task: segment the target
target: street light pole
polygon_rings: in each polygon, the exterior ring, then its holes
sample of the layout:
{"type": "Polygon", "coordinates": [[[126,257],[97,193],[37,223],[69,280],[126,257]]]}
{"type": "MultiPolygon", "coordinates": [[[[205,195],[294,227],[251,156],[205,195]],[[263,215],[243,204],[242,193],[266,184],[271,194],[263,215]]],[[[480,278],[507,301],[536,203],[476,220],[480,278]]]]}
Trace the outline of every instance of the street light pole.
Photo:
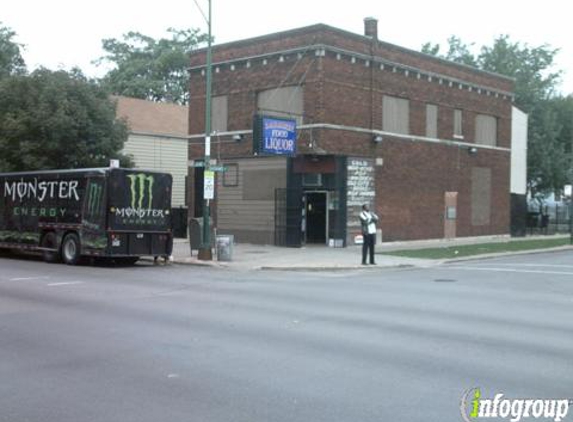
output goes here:
{"type": "MultiPolygon", "coordinates": [[[[212,78],[212,13],[211,0],[208,0],[208,17],[207,21],[208,27],[208,42],[206,62],[206,99],[205,122],[205,146],[204,169],[204,184],[207,183],[207,177],[210,173],[211,126],[212,78]]],[[[203,212],[203,240],[202,249],[199,251],[198,258],[202,260],[212,260],[210,224],[210,199],[207,198],[204,189],[203,212]]]]}
{"type": "Polygon", "coordinates": [[[569,213],[569,224],[570,244],[573,245],[573,138],[572,136],[571,141],[569,160],[570,165],[568,173],[569,181],[570,185],[567,193],[569,194],[568,215],[569,213]]]}

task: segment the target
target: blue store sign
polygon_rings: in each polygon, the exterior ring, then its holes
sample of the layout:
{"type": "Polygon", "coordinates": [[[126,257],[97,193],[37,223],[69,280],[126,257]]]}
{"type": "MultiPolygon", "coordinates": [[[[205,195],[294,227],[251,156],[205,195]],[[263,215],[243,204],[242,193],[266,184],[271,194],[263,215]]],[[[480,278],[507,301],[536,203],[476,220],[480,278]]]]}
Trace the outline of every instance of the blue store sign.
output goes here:
{"type": "Polygon", "coordinates": [[[296,121],[293,119],[286,119],[260,116],[260,138],[258,143],[259,147],[256,153],[268,155],[279,155],[294,156],[296,153],[296,121]]]}

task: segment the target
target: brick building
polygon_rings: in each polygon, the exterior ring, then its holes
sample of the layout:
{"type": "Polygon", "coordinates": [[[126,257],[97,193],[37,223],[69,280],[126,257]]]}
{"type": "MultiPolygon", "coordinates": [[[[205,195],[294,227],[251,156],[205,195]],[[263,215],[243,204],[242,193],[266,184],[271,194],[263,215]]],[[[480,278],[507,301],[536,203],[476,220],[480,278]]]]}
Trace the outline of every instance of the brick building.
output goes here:
{"type": "MultiPolygon", "coordinates": [[[[361,203],[370,203],[378,213],[384,241],[489,235],[509,233],[510,207],[510,166],[513,81],[506,77],[453,63],[377,40],[377,20],[368,17],[365,21],[365,35],[354,34],[322,24],[216,46],[213,50],[213,132],[211,157],[228,168],[217,176],[217,190],[213,211],[214,225],[222,232],[234,234],[239,241],[297,246],[306,243],[350,244],[359,232],[358,214],[361,203]],[[297,122],[297,148],[295,157],[253,155],[253,119],[254,115],[291,118],[297,122]]],[[[190,144],[189,193],[191,214],[200,217],[204,170],[199,165],[204,155],[205,73],[206,50],[200,50],[191,55],[189,122],[190,144]]]]}

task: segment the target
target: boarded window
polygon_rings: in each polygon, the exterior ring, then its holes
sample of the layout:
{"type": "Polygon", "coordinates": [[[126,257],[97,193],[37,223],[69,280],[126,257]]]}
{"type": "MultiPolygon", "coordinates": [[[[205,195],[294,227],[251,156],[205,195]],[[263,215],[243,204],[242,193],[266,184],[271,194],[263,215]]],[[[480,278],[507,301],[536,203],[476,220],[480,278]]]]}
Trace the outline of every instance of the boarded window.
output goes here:
{"type": "Polygon", "coordinates": [[[475,142],[479,144],[491,146],[497,146],[497,120],[495,117],[486,115],[476,115],[476,125],[475,142]]]}
{"type": "Polygon", "coordinates": [[[275,194],[275,189],[286,186],[286,171],[283,169],[270,169],[266,170],[251,170],[243,172],[243,200],[274,200],[275,194]]]}
{"type": "Polygon", "coordinates": [[[382,126],[384,131],[403,134],[409,134],[409,101],[405,99],[388,96],[383,96],[383,119],[382,126]]]}
{"type": "Polygon", "coordinates": [[[471,207],[472,215],[472,225],[477,226],[490,225],[491,209],[491,169],[487,168],[479,168],[477,167],[472,169],[471,207]]]}
{"type": "Polygon", "coordinates": [[[304,102],[303,89],[300,85],[293,87],[286,87],[273,89],[259,92],[257,101],[257,105],[260,113],[267,114],[279,117],[292,118],[296,119],[298,125],[303,124],[304,102]]]}
{"type": "Polygon", "coordinates": [[[463,138],[463,129],[462,110],[458,109],[454,110],[454,131],[453,136],[459,138],[463,138]]]}
{"type": "Polygon", "coordinates": [[[211,119],[212,127],[212,131],[221,132],[226,132],[228,127],[228,96],[217,96],[212,98],[212,105],[211,109],[212,111],[211,119]]]}
{"type": "Polygon", "coordinates": [[[434,138],[438,138],[438,105],[428,104],[426,106],[426,137],[434,138]]]}

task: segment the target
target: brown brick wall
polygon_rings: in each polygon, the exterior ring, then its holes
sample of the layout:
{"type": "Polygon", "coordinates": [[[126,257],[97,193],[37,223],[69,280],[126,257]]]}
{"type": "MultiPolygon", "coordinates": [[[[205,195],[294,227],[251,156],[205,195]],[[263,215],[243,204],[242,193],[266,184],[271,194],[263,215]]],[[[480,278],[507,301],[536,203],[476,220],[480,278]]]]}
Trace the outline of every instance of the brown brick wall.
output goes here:
{"type": "MultiPolygon", "coordinates": [[[[320,61],[311,55],[298,62],[294,56],[281,63],[276,60],[269,60],[267,65],[263,65],[261,59],[249,68],[242,65],[231,71],[229,67],[222,68],[219,73],[213,72],[212,96],[228,95],[228,131],[252,129],[253,116],[256,111],[258,92],[281,86],[295,86],[303,81],[305,122],[312,122],[317,121],[320,93],[320,87],[318,78],[320,61]]],[[[189,134],[198,134],[204,132],[205,112],[205,77],[199,72],[192,72],[190,80],[189,125],[189,134]]]]}
{"type": "Polygon", "coordinates": [[[461,237],[497,234],[508,234],[509,227],[509,152],[503,152],[480,150],[474,155],[469,154],[467,148],[454,146],[387,140],[377,153],[384,158],[383,167],[377,167],[377,209],[380,214],[384,240],[438,238],[444,238],[444,215],[445,207],[444,192],[458,192],[457,235],[461,237]],[[490,224],[485,226],[473,226],[471,220],[471,169],[475,167],[489,168],[492,172],[491,200],[492,206],[490,224]]]}
{"type": "MultiPolygon", "coordinates": [[[[308,46],[322,44],[361,54],[377,56],[392,62],[423,69],[427,71],[510,92],[514,89],[512,80],[495,76],[466,66],[454,64],[422,53],[380,41],[373,41],[366,37],[341,30],[325,25],[319,24],[307,27],[245,40],[213,46],[213,59],[214,63],[246,58],[308,46]]],[[[190,63],[192,67],[204,65],[205,61],[205,49],[193,53],[190,63]]],[[[382,32],[379,38],[384,38],[382,32]]]]}
{"type": "Polygon", "coordinates": [[[393,73],[393,71],[368,68],[362,62],[353,64],[346,59],[337,60],[334,55],[328,55],[324,58],[325,76],[325,88],[324,92],[325,122],[368,128],[372,120],[372,129],[382,130],[382,96],[387,95],[410,99],[410,135],[425,136],[425,106],[429,103],[438,105],[438,136],[442,139],[453,139],[453,109],[463,109],[464,142],[473,142],[475,134],[475,115],[480,114],[488,114],[498,117],[498,146],[509,148],[511,133],[511,101],[497,98],[476,92],[440,84],[438,80],[428,81],[411,75],[406,76],[402,73],[393,73]],[[372,116],[370,116],[370,104],[372,104],[372,116]]]}

